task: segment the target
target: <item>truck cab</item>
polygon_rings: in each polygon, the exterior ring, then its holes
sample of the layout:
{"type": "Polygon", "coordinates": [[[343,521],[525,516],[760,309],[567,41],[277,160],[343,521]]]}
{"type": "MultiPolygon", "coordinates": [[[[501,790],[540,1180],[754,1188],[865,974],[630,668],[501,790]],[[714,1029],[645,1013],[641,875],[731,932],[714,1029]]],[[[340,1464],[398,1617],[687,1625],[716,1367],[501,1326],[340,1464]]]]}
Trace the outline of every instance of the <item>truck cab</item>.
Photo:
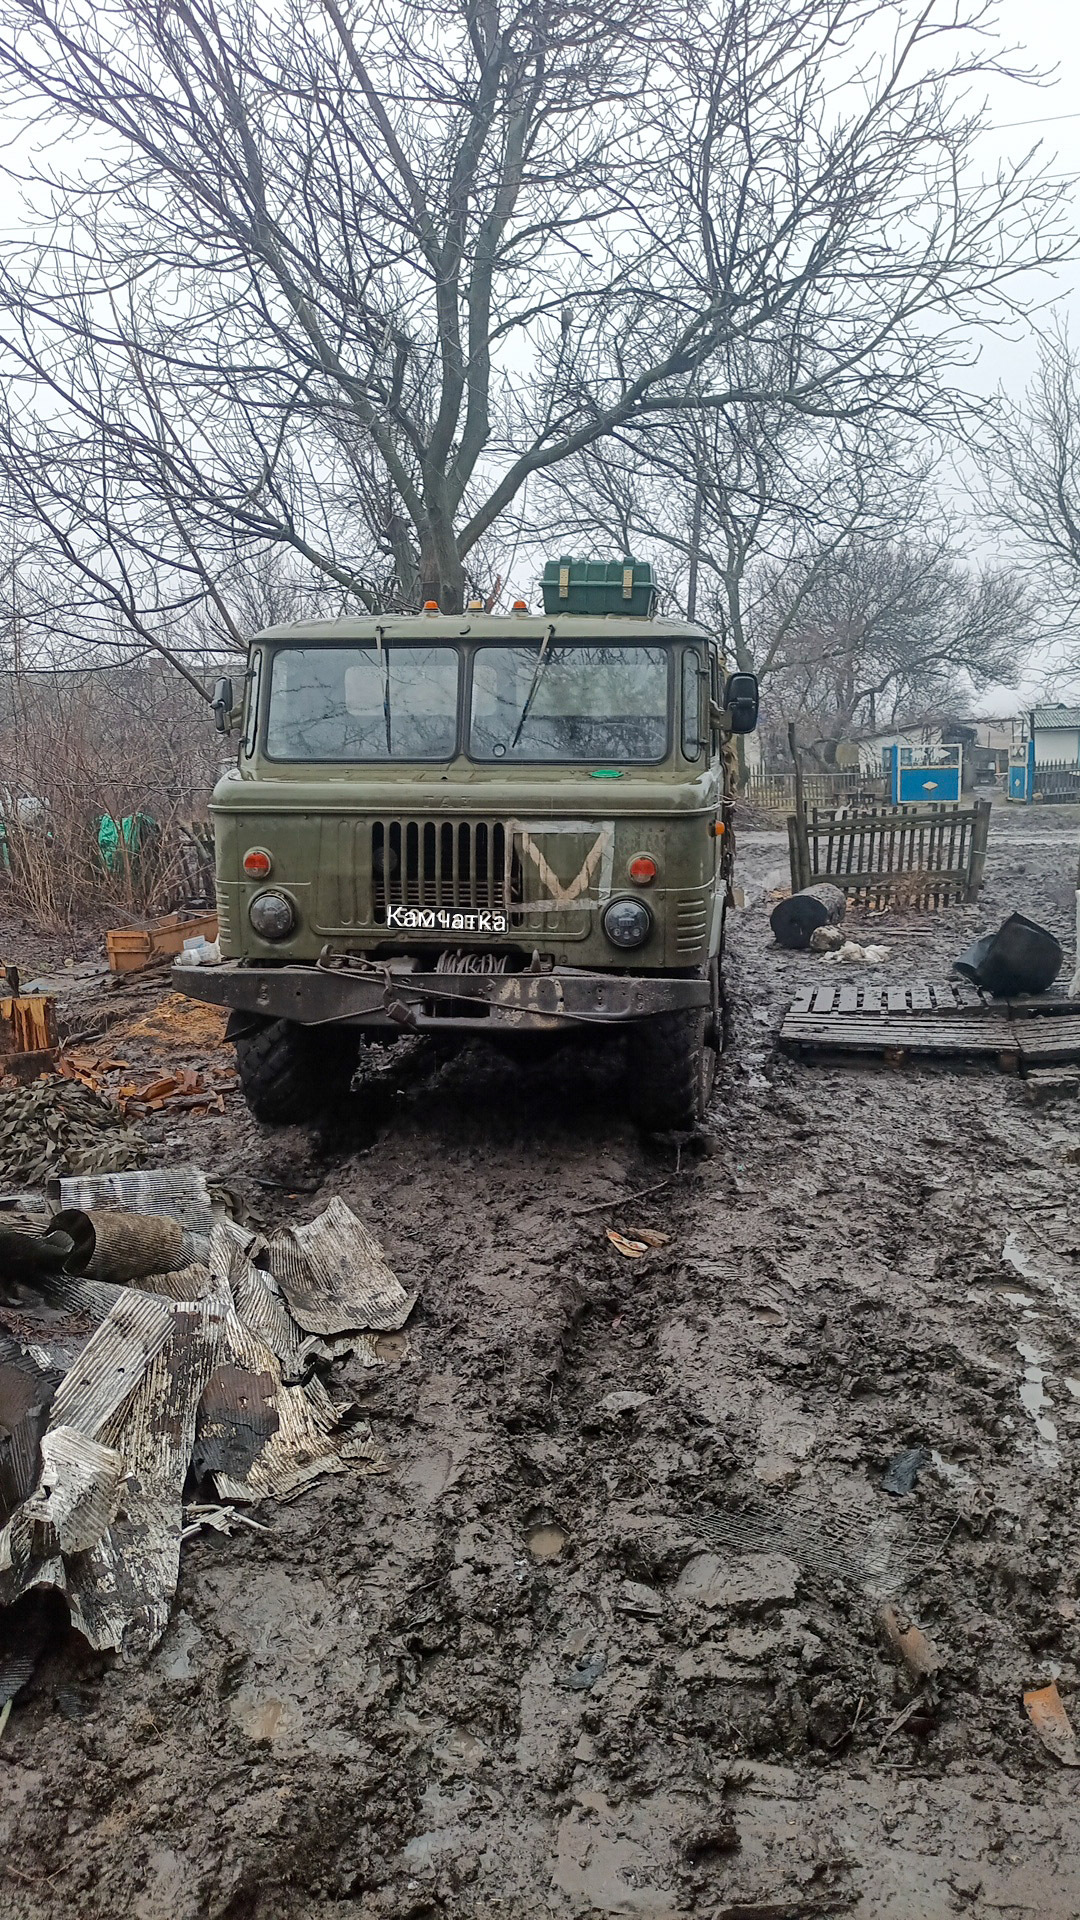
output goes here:
{"type": "Polygon", "coordinates": [[[212,795],[222,966],[175,973],[179,989],[229,1007],[242,1088],[254,1113],[270,1122],[307,1117],[354,1073],[362,1040],[407,1032],[489,1039],[510,1051],[602,1033],[623,1035],[630,1108],[650,1128],[693,1127],[705,1112],[720,1039],[719,964],[732,865],[731,734],[757,719],[753,676],[726,676],[718,642],[701,626],[642,612],[579,611],[569,590],[541,615],[519,604],[511,614],[419,612],[272,627],[251,642],[236,761],[212,795]]]}

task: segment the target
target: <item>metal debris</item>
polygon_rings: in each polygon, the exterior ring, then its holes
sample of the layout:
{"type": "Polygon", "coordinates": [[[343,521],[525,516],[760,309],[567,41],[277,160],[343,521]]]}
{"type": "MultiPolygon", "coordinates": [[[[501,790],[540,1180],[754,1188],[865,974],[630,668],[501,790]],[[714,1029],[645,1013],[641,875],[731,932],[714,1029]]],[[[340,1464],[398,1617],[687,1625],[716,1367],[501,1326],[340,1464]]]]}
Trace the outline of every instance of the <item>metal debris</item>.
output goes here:
{"type": "Polygon", "coordinates": [[[904,1613],[889,1603],[879,1610],[878,1619],[879,1632],[885,1648],[903,1663],[916,1680],[925,1682],[943,1663],[930,1638],[904,1613]]]}
{"type": "MultiPolygon", "coordinates": [[[[255,1379],[276,1415],[276,1425],[249,1461],[235,1455],[231,1470],[228,1462],[213,1471],[214,1484],[222,1501],[249,1502],[266,1497],[282,1497],[322,1473],[343,1471],[347,1465],[379,1472],[385,1461],[366,1423],[347,1424],[348,1409],[335,1406],[317,1378],[295,1387],[284,1383],[279,1362],[265,1343],[232,1313],[227,1316],[224,1331],[226,1353],[234,1368],[255,1379]]],[[[203,1418],[232,1418],[237,1439],[243,1439],[249,1429],[251,1402],[239,1407],[230,1399],[218,1373],[207,1392],[203,1418]]]]}
{"type": "Polygon", "coordinates": [[[296,1322],[307,1332],[324,1335],[340,1334],[360,1329],[387,1331],[400,1329],[414,1306],[417,1294],[407,1294],[386,1263],[376,1241],[343,1201],[333,1198],[322,1215],[306,1225],[277,1232],[268,1240],[268,1264],[296,1322]]]}
{"type": "Polygon", "coordinates": [[[239,1527],[266,1532],[272,1531],[267,1523],[260,1521],[231,1505],[208,1505],[195,1503],[185,1508],[185,1518],[180,1539],[185,1540],[205,1530],[215,1531],[229,1536],[239,1527]]]}
{"type": "Polygon", "coordinates": [[[31,1492],[37,1477],[40,1437],[44,1430],[50,1403],[63,1374],[59,1371],[0,1331],[0,1525],[31,1492]]]}
{"type": "MultiPolygon", "coordinates": [[[[34,1273],[34,1299],[5,1310],[5,1326],[24,1329],[24,1338],[0,1330],[0,1605],[10,1610],[33,1594],[63,1596],[73,1625],[93,1647],[134,1658],[153,1648],[168,1623],[183,1540],[202,1526],[262,1525],[237,1510],[265,1497],[284,1497],[323,1473],[382,1468],[382,1452],[351,1406],[336,1404],[312,1368],[342,1343],[335,1321],[353,1329],[344,1345],[369,1345],[376,1364],[375,1332],[400,1327],[412,1304],[356,1216],[340,1203],[291,1237],[277,1236],[280,1263],[310,1311],[332,1334],[328,1344],[299,1323],[273,1273],[252,1263],[265,1249],[252,1233],[224,1220],[213,1227],[202,1259],[126,1286],[63,1269],[34,1273]],[[189,1473],[212,1484],[218,1503],[184,1512],[183,1497],[189,1473]],[[65,1349],[66,1372],[52,1362],[65,1349]]],[[[137,1241],[179,1259],[194,1237],[174,1221],[104,1214],[114,1242],[112,1272],[123,1270],[137,1241]]],[[[205,1175],[187,1168],[180,1184],[198,1218],[211,1215],[205,1175]]],[[[142,1175],[135,1190],[158,1213],[161,1183],[142,1175]]],[[[10,1678],[9,1694],[25,1683],[24,1661],[10,1678]]],[[[93,1252],[93,1232],[80,1250],[83,1264],[93,1252]]],[[[73,1237],[55,1234],[60,1255],[73,1237]]]]}
{"type": "MultiPolygon", "coordinates": [[[[165,1169],[130,1171],[99,1170],[97,1178],[69,1177],[60,1180],[58,1194],[61,1207],[87,1211],[115,1206],[139,1214],[168,1215],[190,1232],[208,1236],[223,1210],[214,1204],[206,1174],[196,1166],[183,1165],[165,1169]]],[[[94,1170],[72,1170],[88,1174],[94,1170]]]]}

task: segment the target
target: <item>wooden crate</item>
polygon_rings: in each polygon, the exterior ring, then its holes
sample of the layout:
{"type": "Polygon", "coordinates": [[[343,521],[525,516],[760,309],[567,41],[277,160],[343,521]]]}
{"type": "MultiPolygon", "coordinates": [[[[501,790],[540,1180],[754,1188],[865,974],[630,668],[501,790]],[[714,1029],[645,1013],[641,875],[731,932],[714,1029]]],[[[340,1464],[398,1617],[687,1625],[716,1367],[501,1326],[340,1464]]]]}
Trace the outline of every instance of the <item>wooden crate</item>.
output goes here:
{"type": "Polygon", "coordinates": [[[175,913],[163,917],[147,928],[134,927],[108,931],[106,938],[107,955],[110,968],[115,974],[140,970],[158,960],[173,957],[181,951],[185,941],[203,935],[209,943],[217,938],[218,922],[216,914],[187,915],[175,913]]]}
{"type": "Polygon", "coordinates": [[[55,996],[43,994],[0,996],[0,1075],[11,1075],[22,1080],[30,1080],[51,1068],[55,1061],[58,1043],[55,996]]]}

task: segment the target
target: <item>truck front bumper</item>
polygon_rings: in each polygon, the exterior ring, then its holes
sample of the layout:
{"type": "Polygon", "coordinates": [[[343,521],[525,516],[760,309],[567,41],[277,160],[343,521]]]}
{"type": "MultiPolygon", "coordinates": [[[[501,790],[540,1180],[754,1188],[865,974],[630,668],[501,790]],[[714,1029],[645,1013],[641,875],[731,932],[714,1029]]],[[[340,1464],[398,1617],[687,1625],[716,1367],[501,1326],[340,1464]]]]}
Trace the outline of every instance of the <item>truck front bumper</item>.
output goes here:
{"type": "Polygon", "coordinates": [[[548,973],[464,974],[422,972],[398,961],[361,967],[326,965],[245,966],[231,961],[213,968],[174,967],[171,978],[176,990],[257,1020],[284,1018],[306,1026],[343,1025],[390,1030],[549,1031],[624,1025],[670,1011],[710,1005],[710,987],[706,978],[593,973],[557,968],[548,973]]]}

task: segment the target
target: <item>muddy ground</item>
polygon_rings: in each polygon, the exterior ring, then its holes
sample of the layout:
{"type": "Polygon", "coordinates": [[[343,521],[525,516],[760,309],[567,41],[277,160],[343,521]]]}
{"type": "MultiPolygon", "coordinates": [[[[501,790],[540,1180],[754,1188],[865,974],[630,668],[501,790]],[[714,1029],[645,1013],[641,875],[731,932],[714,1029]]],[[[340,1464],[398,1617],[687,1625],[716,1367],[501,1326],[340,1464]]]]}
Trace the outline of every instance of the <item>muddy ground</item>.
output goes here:
{"type": "MultiPolygon", "coordinates": [[[[816,956],[778,954],[768,937],[768,881],[786,858],[782,833],[745,833],[728,971],[731,1033],[702,1154],[641,1141],[624,1121],[614,1075],[571,1056],[524,1074],[479,1049],[441,1069],[419,1058],[403,1092],[379,1083],[351,1124],[323,1137],[258,1130],[231,1094],[224,1117],[166,1113],[144,1124],[158,1158],[195,1159],[236,1189],[253,1219],[309,1218],[338,1192],[375,1227],[404,1283],[421,1289],[405,1347],[377,1377],[338,1369],[336,1390],[361,1400],[390,1459],[382,1477],[329,1479],[262,1516],[270,1531],[195,1538],[186,1548],[173,1625],[146,1665],[124,1668],[57,1648],[0,1738],[0,1915],[26,1920],[367,1920],[444,1915],[493,1920],[623,1915],[762,1920],[853,1914],[860,1920],[1074,1920],[1080,1912],[1080,1778],[1045,1752],[1023,1713],[1022,1692],[1054,1679],[1080,1727],[1080,1270],[1080,1106],[1031,1104],[1020,1081],[991,1069],[829,1068],[779,1057],[775,1030],[795,989],[828,976],[816,956]],[[915,1675],[883,1638],[879,1614],[891,1602],[930,1636],[937,1667],[915,1675]],[[890,1459],[913,1446],[933,1454],[913,1493],[897,1498],[880,1485],[890,1459]],[[605,1237],[607,1227],[653,1227],[672,1238],[643,1261],[626,1260],[605,1237]]],[[[997,808],[981,905],[878,921],[888,979],[938,978],[972,933],[1016,905],[1054,927],[1071,953],[1079,811],[997,808]]],[[[131,1017],[165,990],[69,977],[64,1008],[72,1031],[131,1017]]],[[[17,957],[27,973],[66,957],[26,940],[17,957]]]]}

